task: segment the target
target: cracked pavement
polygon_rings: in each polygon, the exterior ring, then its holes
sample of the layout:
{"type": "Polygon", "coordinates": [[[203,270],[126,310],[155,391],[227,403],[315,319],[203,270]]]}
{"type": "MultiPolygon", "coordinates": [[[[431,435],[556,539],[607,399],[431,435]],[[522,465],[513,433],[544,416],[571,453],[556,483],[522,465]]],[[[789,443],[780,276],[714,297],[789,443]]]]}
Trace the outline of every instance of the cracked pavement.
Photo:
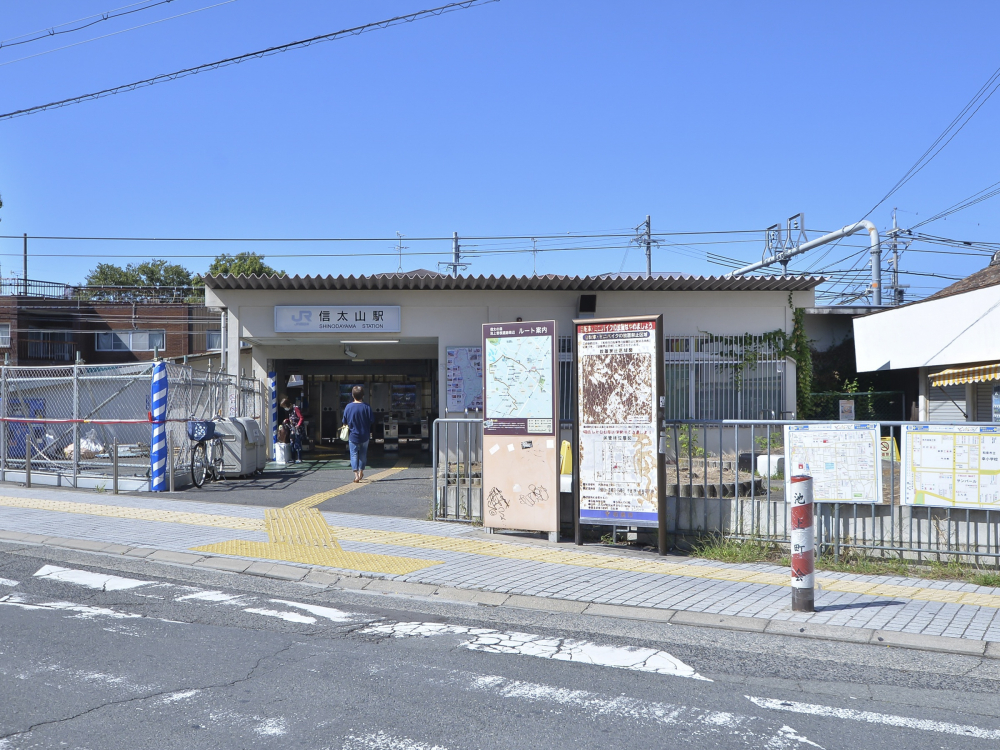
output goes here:
{"type": "Polygon", "coordinates": [[[0,589],[0,748],[214,748],[223,747],[382,748],[580,748],[689,746],[694,748],[993,747],[1000,732],[1000,662],[990,659],[571,614],[559,614],[333,589],[201,569],[143,563],[68,550],[25,547],[0,554],[2,577],[19,583],[0,589]],[[770,710],[748,700],[750,696],[816,705],[944,727],[932,730],[770,710]],[[47,565],[69,570],[82,584],[34,574],[47,565]],[[101,575],[124,578],[131,587],[104,591],[101,575]]]}

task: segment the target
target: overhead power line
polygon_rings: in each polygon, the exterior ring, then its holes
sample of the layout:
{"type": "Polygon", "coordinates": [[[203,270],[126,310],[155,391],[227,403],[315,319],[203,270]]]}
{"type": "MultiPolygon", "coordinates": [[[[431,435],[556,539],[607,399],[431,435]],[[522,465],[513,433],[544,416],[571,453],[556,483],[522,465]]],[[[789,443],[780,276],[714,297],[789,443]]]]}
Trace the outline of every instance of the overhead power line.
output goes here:
{"type": "Polygon", "coordinates": [[[55,36],[71,33],[85,29],[105,21],[136,13],[169,3],[174,0],[144,0],[143,2],[139,2],[117,8],[113,10],[85,17],[24,34],[4,40],[0,40],[0,49],[26,44],[55,36]]]}
{"type": "Polygon", "coordinates": [[[102,39],[114,36],[167,21],[187,16],[234,2],[237,0],[224,0],[214,4],[142,24],[112,32],[96,37],[69,44],[0,63],[0,67],[5,66],[44,55],[78,46],[102,39]]]}
{"type": "Polygon", "coordinates": [[[424,10],[379,21],[249,53],[153,77],[88,94],[1,114],[0,120],[6,120],[64,107],[90,100],[94,100],[213,70],[309,46],[350,36],[356,36],[373,30],[382,29],[488,3],[497,2],[499,0],[464,0],[431,9],[424,10]]]}
{"type": "Polygon", "coordinates": [[[911,231],[932,222],[951,215],[1000,194],[1000,181],[998,181],[963,200],[940,212],[910,227],[911,231]]]}

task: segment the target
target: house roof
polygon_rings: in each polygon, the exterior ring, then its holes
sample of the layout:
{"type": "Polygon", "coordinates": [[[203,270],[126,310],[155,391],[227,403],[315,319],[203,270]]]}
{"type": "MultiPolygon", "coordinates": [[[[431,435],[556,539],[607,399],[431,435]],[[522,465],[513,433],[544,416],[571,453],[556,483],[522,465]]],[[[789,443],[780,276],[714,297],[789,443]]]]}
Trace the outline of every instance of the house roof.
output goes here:
{"type": "Polygon", "coordinates": [[[755,291],[788,292],[812,290],[826,280],[820,276],[709,276],[661,275],[651,277],[620,275],[588,277],[550,275],[538,276],[450,276],[428,271],[419,270],[405,273],[378,274],[369,276],[256,276],[208,275],[203,278],[207,288],[225,290],[554,290],[587,292],[608,291],[755,291]]]}
{"type": "Polygon", "coordinates": [[[970,275],[935,293],[922,300],[924,302],[980,289],[1000,284],[1000,262],[993,261],[985,268],[970,275]]]}

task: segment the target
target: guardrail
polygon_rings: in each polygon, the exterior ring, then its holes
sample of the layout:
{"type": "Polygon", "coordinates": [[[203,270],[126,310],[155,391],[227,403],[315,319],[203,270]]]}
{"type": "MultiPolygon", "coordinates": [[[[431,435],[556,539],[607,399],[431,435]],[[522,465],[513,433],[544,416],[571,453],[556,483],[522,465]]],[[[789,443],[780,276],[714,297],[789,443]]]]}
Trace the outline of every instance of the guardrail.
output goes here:
{"type": "Polygon", "coordinates": [[[482,523],[483,496],[482,491],[482,466],[483,424],[481,419],[438,419],[433,423],[432,434],[433,508],[434,519],[475,523],[482,523]]]}
{"type": "MultiPolygon", "coordinates": [[[[789,542],[784,476],[791,470],[785,466],[784,427],[788,425],[816,425],[830,422],[742,420],[703,421],[691,420],[667,423],[667,530],[680,545],[708,535],[783,543],[789,542]]],[[[878,423],[882,439],[892,439],[882,460],[882,483],[876,503],[816,502],[817,551],[841,556],[847,549],[874,556],[895,556],[921,560],[945,561],[959,557],[1000,566],[1000,509],[921,506],[902,504],[903,472],[896,451],[901,449],[901,428],[914,422],[884,421],[878,423]]],[[[1000,426],[993,423],[933,423],[932,427],[1000,426]]]]}

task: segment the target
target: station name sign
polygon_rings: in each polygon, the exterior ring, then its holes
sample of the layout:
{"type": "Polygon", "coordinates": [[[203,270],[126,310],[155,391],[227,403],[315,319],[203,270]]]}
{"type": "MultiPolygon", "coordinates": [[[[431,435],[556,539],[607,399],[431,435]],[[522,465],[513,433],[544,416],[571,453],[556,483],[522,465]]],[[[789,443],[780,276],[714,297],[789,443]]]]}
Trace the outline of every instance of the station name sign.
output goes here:
{"type": "Polygon", "coordinates": [[[275,318],[274,329],[276,333],[327,332],[382,332],[397,333],[401,331],[401,308],[397,306],[344,306],[328,305],[326,306],[275,306],[274,311],[275,318]]]}

